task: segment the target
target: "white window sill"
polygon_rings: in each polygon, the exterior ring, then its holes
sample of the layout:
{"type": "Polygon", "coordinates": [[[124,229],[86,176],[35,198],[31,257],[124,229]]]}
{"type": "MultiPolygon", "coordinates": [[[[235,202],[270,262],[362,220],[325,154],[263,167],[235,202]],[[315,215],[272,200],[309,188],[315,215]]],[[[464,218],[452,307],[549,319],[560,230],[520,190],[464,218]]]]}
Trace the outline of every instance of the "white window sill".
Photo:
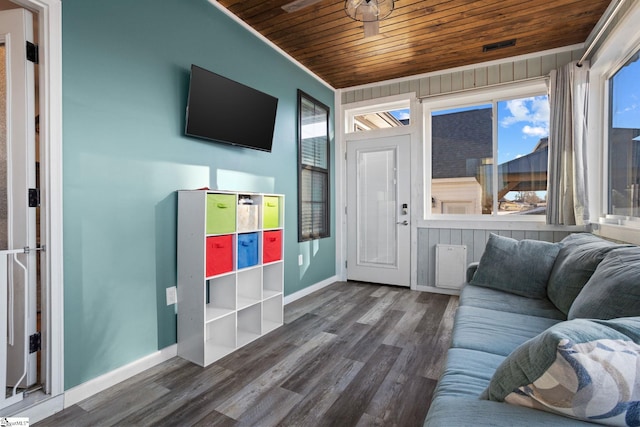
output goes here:
{"type": "Polygon", "coordinates": [[[625,217],[609,215],[605,217],[600,218],[599,222],[591,224],[593,233],[607,239],[640,245],[640,218],[634,217],[625,217]]]}

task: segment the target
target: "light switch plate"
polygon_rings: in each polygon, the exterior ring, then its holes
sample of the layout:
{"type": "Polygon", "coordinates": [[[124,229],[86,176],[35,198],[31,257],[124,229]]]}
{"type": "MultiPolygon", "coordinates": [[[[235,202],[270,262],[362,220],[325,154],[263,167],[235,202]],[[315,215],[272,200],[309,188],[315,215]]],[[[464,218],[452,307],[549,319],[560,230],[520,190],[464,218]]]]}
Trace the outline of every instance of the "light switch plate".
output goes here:
{"type": "Polygon", "coordinates": [[[298,265],[301,266],[303,265],[303,255],[301,254],[299,254],[298,259],[298,265]]]}
{"type": "Polygon", "coordinates": [[[167,305],[177,304],[177,290],[176,285],[172,287],[166,288],[166,297],[167,305]]]}

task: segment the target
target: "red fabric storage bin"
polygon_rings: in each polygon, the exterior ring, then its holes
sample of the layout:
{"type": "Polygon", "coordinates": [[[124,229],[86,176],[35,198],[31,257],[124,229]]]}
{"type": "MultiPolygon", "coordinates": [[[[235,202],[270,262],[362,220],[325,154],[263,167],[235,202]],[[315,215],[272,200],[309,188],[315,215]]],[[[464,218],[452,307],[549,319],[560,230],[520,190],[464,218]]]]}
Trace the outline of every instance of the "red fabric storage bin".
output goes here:
{"type": "Polygon", "coordinates": [[[207,277],[232,271],[233,269],[233,235],[221,235],[223,236],[206,237],[206,275],[207,277]]]}
{"type": "Polygon", "coordinates": [[[282,260],[282,233],[280,229],[276,231],[265,231],[263,234],[263,263],[267,263],[282,260]]]}

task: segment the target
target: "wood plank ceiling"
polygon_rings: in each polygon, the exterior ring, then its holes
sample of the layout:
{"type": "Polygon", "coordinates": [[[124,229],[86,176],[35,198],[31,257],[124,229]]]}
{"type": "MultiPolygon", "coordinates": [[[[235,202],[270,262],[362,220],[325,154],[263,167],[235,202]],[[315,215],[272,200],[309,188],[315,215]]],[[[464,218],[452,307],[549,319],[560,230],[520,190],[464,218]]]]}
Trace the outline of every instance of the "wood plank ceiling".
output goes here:
{"type": "Polygon", "coordinates": [[[363,24],[347,17],[344,10],[344,0],[320,0],[296,12],[288,13],[281,8],[291,0],[219,0],[219,3],[335,88],[342,88],[413,75],[576,44],[583,43],[609,4],[609,0],[396,0],[394,10],[388,18],[380,22],[380,34],[365,38],[363,34],[363,24]],[[483,53],[483,45],[504,41],[516,38],[516,45],[483,53]]]}

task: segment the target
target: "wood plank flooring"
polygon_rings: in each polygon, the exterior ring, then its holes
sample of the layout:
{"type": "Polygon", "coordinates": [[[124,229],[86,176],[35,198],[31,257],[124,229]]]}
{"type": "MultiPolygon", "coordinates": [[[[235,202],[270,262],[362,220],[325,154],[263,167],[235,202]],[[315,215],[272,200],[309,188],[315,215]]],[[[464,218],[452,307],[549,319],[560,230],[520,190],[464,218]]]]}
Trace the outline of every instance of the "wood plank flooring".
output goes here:
{"type": "Polygon", "coordinates": [[[209,366],[203,368],[176,357],[85,400],[41,422],[36,426],[148,426],[152,425],[211,426],[422,426],[449,345],[454,314],[458,303],[457,297],[417,292],[404,288],[353,282],[338,282],[285,306],[285,325],[209,366]]]}

